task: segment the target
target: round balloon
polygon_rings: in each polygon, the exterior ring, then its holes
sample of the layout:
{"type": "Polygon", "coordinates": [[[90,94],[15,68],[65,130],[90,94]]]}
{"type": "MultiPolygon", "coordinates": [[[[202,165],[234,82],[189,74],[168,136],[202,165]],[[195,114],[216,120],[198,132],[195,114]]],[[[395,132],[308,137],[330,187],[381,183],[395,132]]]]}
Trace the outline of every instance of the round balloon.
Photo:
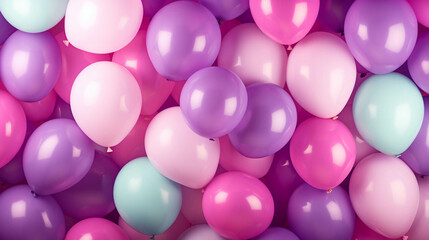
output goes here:
{"type": "Polygon", "coordinates": [[[56,91],[51,91],[47,96],[40,100],[35,102],[20,102],[23,109],[26,115],[27,119],[27,120],[35,122],[42,122],[47,120],[50,116],[54,110],[54,109],[56,102],[57,96],[55,92],[56,91]]]}
{"type": "MultiPolygon", "coordinates": [[[[429,74],[429,32],[426,32],[419,36],[416,44],[414,49],[407,62],[410,75],[411,75],[412,79],[420,89],[429,94],[429,80],[428,82],[429,74]]],[[[429,3],[428,6],[429,8],[429,3]]]]}
{"type": "Polygon", "coordinates": [[[254,238],[252,239],[255,240],[300,240],[294,233],[287,229],[280,227],[271,227],[269,228],[261,234],[254,238]]]}
{"type": "Polygon", "coordinates": [[[239,16],[249,9],[249,1],[247,0],[199,0],[200,3],[206,7],[214,14],[216,18],[218,18],[222,20],[231,20],[239,16]]]}
{"type": "Polygon", "coordinates": [[[348,10],[354,1],[355,0],[320,0],[320,7],[317,20],[324,26],[330,30],[336,32],[344,33],[344,24],[346,15],[348,10]]]}
{"type": "Polygon", "coordinates": [[[425,0],[407,0],[413,9],[419,23],[425,26],[425,27],[429,27],[429,15],[427,14],[429,10],[429,2],[425,0]]]}
{"type": "Polygon", "coordinates": [[[411,239],[419,240],[423,240],[429,236],[429,229],[425,226],[428,226],[429,222],[429,215],[425,213],[429,212],[429,205],[425,203],[429,202],[429,177],[423,176],[418,179],[419,189],[419,193],[420,197],[418,211],[417,209],[417,214],[412,225],[410,229],[406,235],[411,239]]]}
{"type": "Polygon", "coordinates": [[[77,223],[68,231],[66,237],[65,235],[65,240],[83,240],[89,236],[91,240],[130,240],[123,229],[116,224],[110,221],[103,218],[87,218],[77,223]]]}
{"type": "Polygon", "coordinates": [[[178,240],[198,240],[202,239],[211,240],[225,240],[225,238],[224,238],[215,232],[209,225],[205,224],[201,224],[199,225],[195,225],[188,229],[179,236],[178,240]]]}

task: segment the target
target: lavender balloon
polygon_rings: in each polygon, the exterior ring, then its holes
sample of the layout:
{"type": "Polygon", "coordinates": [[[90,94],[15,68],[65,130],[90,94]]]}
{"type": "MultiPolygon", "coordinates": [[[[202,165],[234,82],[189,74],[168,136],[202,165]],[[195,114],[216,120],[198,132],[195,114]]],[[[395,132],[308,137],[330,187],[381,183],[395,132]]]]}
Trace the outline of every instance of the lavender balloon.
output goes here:
{"type": "Polygon", "coordinates": [[[320,0],[320,6],[318,16],[318,21],[327,28],[335,32],[344,32],[344,23],[346,16],[348,10],[354,1],[355,0],[320,0]]]}
{"type": "Polygon", "coordinates": [[[283,89],[276,85],[269,83],[256,83],[247,87],[248,99],[248,104],[247,109],[243,118],[236,128],[228,135],[232,144],[238,152],[247,157],[254,158],[258,158],[268,156],[275,153],[285,146],[290,139],[296,127],[297,121],[297,112],[293,101],[289,94],[283,89]]]}
{"type": "Polygon", "coordinates": [[[147,32],[147,48],[150,59],[158,73],[169,80],[180,81],[188,79],[195,71],[212,65],[216,58],[220,49],[221,37],[220,29],[215,17],[207,8],[197,3],[189,1],[178,1],[167,5],[157,12],[150,22],[147,32]]]}
{"type": "Polygon", "coordinates": [[[1,13],[0,11],[0,45],[4,43],[9,36],[16,30],[12,25],[10,25],[1,13]]]}
{"type": "Polygon", "coordinates": [[[198,71],[192,75],[186,82],[181,92],[180,105],[183,114],[190,128],[199,135],[209,138],[217,138],[229,133],[237,126],[242,119],[246,110],[247,104],[247,94],[245,86],[238,76],[232,72],[226,69],[218,67],[209,67],[198,71]]]}
{"type": "Polygon", "coordinates": [[[368,70],[376,74],[382,74],[392,72],[403,64],[410,55],[416,42],[418,27],[416,17],[410,5],[404,0],[360,0],[354,2],[348,11],[345,22],[345,37],[348,45],[353,55],[360,64],[368,70]]]}
{"type": "Polygon", "coordinates": [[[15,240],[60,240],[64,239],[65,231],[65,221],[64,216],[57,202],[51,196],[35,196],[27,185],[19,185],[10,188],[2,193],[0,197],[0,239],[15,240]]]}
{"type": "Polygon", "coordinates": [[[23,158],[23,165],[25,176],[29,185],[37,194],[46,195],[57,193],[66,190],[81,180],[88,172],[93,162],[94,154],[94,144],[82,131],[74,121],[67,119],[55,119],[44,123],[36,129],[30,137],[25,148],[23,158]]]}
{"type": "Polygon", "coordinates": [[[261,234],[253,239],[254,240],[300,240],[294,233],[287,229],[280,227],[271,227],[269,228],[261,234]]]}
{"type": "Polygon", "coordinates": [[[199,2],[210,10],[215,16],[216,17],[222,20],[231,20],[239,16],[249,9],[249,0],[199,0],[199,2]]]}
{"type": "Polygon", "coordinates": [[[346,192],[340,187],[335,187],[329,194],[327,191],[316,189],[305,183],[298,187],[292,195],[288,207],[288,222],[291,230],[298,235],[301,240],[350,240],[353,234],[355,222],[355,214],[351,204],[350,199],[346,192]]]}
{"type": "Polygon", "coordinates": [[[411,75],[412,80],[416,83],[417,86],[421,88],[424,92],[429,93],[429,32],[426,32],[419,36],[416,44],[414,49],[408,60],[408,69],[411,75]]]}
{"type": "Polygon", "coordinates": [[[36,102],[46,97],[53,88],[59,76],[61,69],[61,56],[60,49],[55,39],[50,32],[34,33],[27,33],[20,31],[16,31],[10,36],[4,44],[0,53],[0,74],[4,85],[11,94],[19,100],[27,102],[36,102]]]}

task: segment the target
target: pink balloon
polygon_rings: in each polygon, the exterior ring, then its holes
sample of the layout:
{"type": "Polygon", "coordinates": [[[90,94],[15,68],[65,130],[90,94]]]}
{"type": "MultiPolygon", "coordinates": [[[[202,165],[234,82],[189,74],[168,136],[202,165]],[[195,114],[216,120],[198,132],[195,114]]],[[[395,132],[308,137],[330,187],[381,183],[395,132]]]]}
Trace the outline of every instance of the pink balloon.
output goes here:
{"type": "MultiPolygon", "coordinates": [[[[354,232],[352,239],[355,240],[391,240],[391,238],[387,238],[375,232],[369,228],[358,218],[356,218],[356,220],[354,232]]],[[[399,238],[395,240],[403,240],[402,238],[400,239],[399,238]]],[[[413,238],[410,239],[413,240],[413,238]]]]}
{"type": "Polygon", "coordinates": [[[288,45],[294,44],[300,40],[308,33],[315,22],[319,11],[319,0],[250,0],[250,8],[253,18],[260,29],[268,36],[281,44],[288,45]]]}
{"type": "Polygon", "coordinates": [[[93,63],[100,61],[111,61],[111,55],[105,54],[95,54],[83,51],[72,46],[67,39],[64,32],[61,32],[55,36],[61,51],[62,59],[62,66],[60,75],[56,84],[54,88],[56,92],[66,103],[70,104],[70,95],[72,86],[77,76],[84,68],[93,63]]]}
{"type": "Polygon", "coordinates": [[[90,65],[83,70],[77,77],[73,85],[71,93],[71,109],[76,122],[86,135],[99,145],[106,147],[114,146],[121,142],[133,128],[140,114],[141,106],[141,94],[137,82],[130,72],[120,65],[112,62],[102,61],[90,65]]]}
{"type": "Polygon", "coordinates": [[[142,21],[143,15],[143,6],[141,0],[70,0],[67,7],[65,15],[65,33],[71,44],[82,50],[93,53],[109,53],[114,52],[126,46],[134,38],[138,31],[142,21]]]}
{"type": "Polygon", "coordinates": [[[275,42],[263,34],[254,23],[245,23],[237,26],[230,30],[223,39],[220,51],[217,60],[218,66],[225,68],[237,74],[246,86],[258,82],[272,83],[282,87],[285,85],[286,77],[286,71],[287,55],[286,51],[282,45],[275,42]]]}
{"type": "Polygon", "coordinates": [[[177,103],[178,104],[180,104],[180,100],[181,92],[183,88],[185,83],[187,82],[185,81],[178,81],[180,82],[175,82],[175,85],[171,93],[171,95],[177,103]]]}
{"type": "Polygon", "coordinates": [[[267,174],[273,161],[274,155],[269,156],[260,158],[249,158],[244,156],[237,151],[232,145],[230,141],[228,136],[220,137],[220,164],[225,170],[230,171],[239,171],[253,176],[257,178],[260,178],[267,174]]]}
{"type": "Polygon", "coordinates": [[[419,203],[419,187],[415,175],[411,170],[401,159],[379,153],[375,153],[368,156],[359,162],[353,172],[350,180],[349,191],[352,204],[355,211],[359,217],[369,228],[386,237],[391,238],[398,238],[405,235],[410,228],[416,215],[419,203]]]}
{"type": "Polygon", "coordinates": [[[290,55],[287,70],[287,85],[294,99],[306,110],[310,113],[318,117],[325,118],[330,118],[339,114],[346,104],[353,90],[356,78],[356,67],[354,59],[349,50],[345,42],[338,37],[332,34],[324,32],[317,32],[311,34],[306,37],[295,46],[290,55]]]}
{"type": "Polygon", "coordinates": [[[297,172],[303,180],[312,186],[319,189],[326,190],[331,189],[339,185],[347,176],[350,172],[355,162],[356,148],[354,140],[352,135],[345,125],[340,120],[322,119],[313,117],[308,119],[299,125],[292,138],[290,144],[290,154],[293,165],[297,172]]]}
{"type": "Polygon", "coordinates": [[[47,96],[40,100],[36,102],[20,102],[23,109],[27,118],[27,120],[36,122],[40,121],[44,121],[48,119],[54,110],[55,105],[56,103],[56,99],[57,97],[55,92],[51,91],[47,96]]]}
{"type": "Polygon", "coordinates": [[[204,189],[193,189],[182,186],[182,204],[181,211],[187,220],[193,225],[206,223],[206,221],[203,214],[202,207],[202,200],[204,192],[204,189]]]}
{"type": "Polygon", "coordinates": [[[12,159],[19,150],[24,141],[27,126],[26,117],[23,109],[18,101],[8,93],[6,91],[0,90],[0,157],[0,167],[2,167],[12,160],[12,159]]]}
{"type": "Polygon", "coordinates": [[[95,240],[127,240],[129,239],[125,232],[116,224],[110,221],[103,218],[87,218],[75,224],[67,233],[64,240],[84,240],[88,239],[95,240]]]}
{"type": "Polygon", "coordinates": [[[154,167],[162,174],[166,177],[178,183],[188,187],[197,189],[205,186],[213,177],[216,171],[219,161],[220,148],[218,139],[211,140],[200,136],[193,132],[188,126],[183,117],[180,107],[173,107],[165,110],[156,115],[149,125],[145,137],[145,146],[148,157],[154,167]]]}
{"type": "Polygon", "coordinates": [[[416,15],[418,22],[426,27],[429,27],[429,1],[425,0],[408,0],[408,1],[413,9],[413,10],[416,15]]]}
{"type": "Polygon", "coordinates": [[[146,46],[146,30],[141,30],[131,42],[127,46],[113,54],[112,61],[122,65],[130,71],[134,76],[139,84],[142,96],[142,102],[141,115],[151,115],[155,113],[167,99],[173,89],[175,81],[168,81],[156,72],[149,58],[146,46]]]}
{"type": "Polygon", "coordinates": [[[428,205],[429,199],[429,177],[423,176],[418,179],[420,197],[418,210],[412,226],[406,235],[408,236],[410,240],[427,240],[429,235],[429,203],[428,205]]]}

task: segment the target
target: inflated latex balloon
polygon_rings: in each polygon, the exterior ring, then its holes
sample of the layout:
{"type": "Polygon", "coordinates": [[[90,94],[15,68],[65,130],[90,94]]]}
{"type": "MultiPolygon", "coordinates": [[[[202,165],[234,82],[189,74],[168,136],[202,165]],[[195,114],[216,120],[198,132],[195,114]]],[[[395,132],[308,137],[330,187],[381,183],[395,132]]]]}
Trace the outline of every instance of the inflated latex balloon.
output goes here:
{"type": "Polygon", "coordinates": [[[429,230],[427,227],[429,223],[429,215],[427,214],[429,210],[429,206],[426,204],[429,200],[429,178],[425,176],[418,179],[419,189],[420,200],[419,201],[419,207],[417,211],[417,214],[414,220],[413,224],[410,229],[406,235],[410,238],[408,239],[422,240],[426,239],[429,234],[429,230]]]}
{"type": "Polygon", "coordinates": [[[110,221],[103,218],[87,218],[75,224],[67,233],[64,240],[81,240],[87,238],[86,236],[89,236],[91,240],[127,240],[129,239],[124,230],[116,224],[110,221]]]}
{"type": "Polygon", "coordinates": [[[54,110],[54,109],[56,102],[57,96],[55,92],[56,91],[51,91],[47,96],[40,100],[35,102],[21,102],[21,105],[26,115],[27,119],[27,120],[31,121],[36,122],[44,121],[48,119],[54,110]]]}
{"type": "Polygon", "coordinates": [[[255,240],[299,240],[299,239],[294,233],[287,229],[280,227],[271,227],[269,228],[261,234],[254,238],[252,239],[255,240]]]}
{"type": "Polygon", "coordinates": [[[224,238],[215,232],[209,225],[205,224],[201,224],[199,225],[195,225],[188,229],[179,236],[178,240],[198,240],[202,239],[213,240],[225,240],[225,238],[224,238]]]}
{"type": "Polygon", "coordinates": [[[429,2],[425,0],[407,0],[408,2],[412,7],[417,18],[418,22],[426,27],[429,27],[429,15],[427,14],[429,10],[429,2]]]}
{"type": "Polygon", "coordinates": [[[410,75],[411,75],[412,79],[420,89],[429,94],[429,80],[428,82],[429,74],[429,31],[419,36],[416,44],[414,49],[407,62],[410,75]]]}

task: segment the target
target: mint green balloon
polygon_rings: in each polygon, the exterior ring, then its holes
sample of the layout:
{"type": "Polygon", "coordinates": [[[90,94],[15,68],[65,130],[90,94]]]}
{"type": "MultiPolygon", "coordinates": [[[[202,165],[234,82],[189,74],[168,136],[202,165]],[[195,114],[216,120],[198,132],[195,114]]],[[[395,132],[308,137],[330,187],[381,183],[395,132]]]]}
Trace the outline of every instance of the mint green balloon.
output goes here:
{"type": "Polygon", "coordinates": [[[353,104],[353,116],[358,131],[365,140],[373,147],[383,153],[390,155],[396,155],[405,151],[411,144],[416,137],[422,124],[424,113],[424,108],[423,99],[419,90],[411,80],[404,76],[398,73],[390,73],[381,75],[373,75],[364,81],[356,93],[353,104]]]}
{"type": "Polygon", "coordinates": [[[45,31],[56,25],[64,17],[68,1],[69,0],[0,0],[0,10],[7,21],[16,28],[22,31],[32,33],[37,33],[45,31]]]}
{"type": "Polygon", "coordinates": [[[157,171],[146,157],[142,157],[133,160],[124,166],[120,171],[115,181],[114,188],[114,201],[117,209],[120,215],[128,225],[137,231],[146,235],[158,235],[168,229],[173,223],[177,217],[180,211],[182,200],[182,194],[180,185],[166,178],[157,171]]]}

